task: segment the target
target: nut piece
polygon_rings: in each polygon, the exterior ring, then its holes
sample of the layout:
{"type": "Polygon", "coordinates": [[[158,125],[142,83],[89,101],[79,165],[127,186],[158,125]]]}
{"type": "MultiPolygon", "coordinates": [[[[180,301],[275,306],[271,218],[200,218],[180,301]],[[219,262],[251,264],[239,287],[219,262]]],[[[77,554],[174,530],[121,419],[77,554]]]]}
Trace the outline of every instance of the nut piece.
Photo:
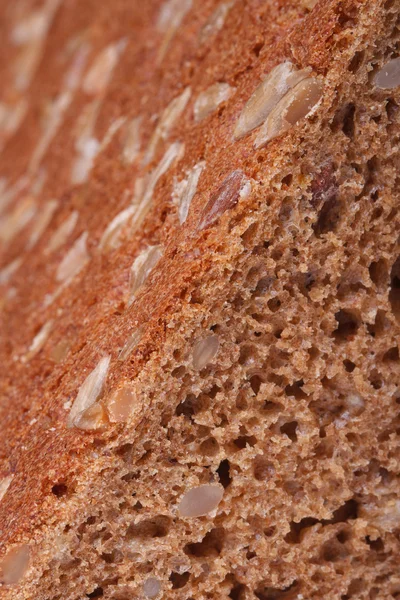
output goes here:
{"type": "Polygon", "coordinates": [[[266,77],[256,89],[244,107],[235,127],[234,134],[235,140],[239,139],[263,123],[274,108],[287,92],[310,74],[311,69],[298,70],[295,65],[288,61],[276,66],[266,77]]]}
{"type": "Polygon", "coordinates": [[[105,427],[108,422],[107,414],[104,406],[100,403],[95,403],[88,407],[88,408],[77,415],[74,420],[74,426],[84,431],[100,430],[105,427]]]}
{"type": "Polygon", "coordinates": [[[400,57],[396,58],[388,61],[376,74],[374,78],[374,82],[375,86],[381,89],[393,89],[400,86],[400,57]]]}
{"type": "Polygon", "coordinates": [[[143,164],[146,165],[151,162],[156,150],[158,144],[161,139],[166,140],[168,137],[170,132],[178,119],[179,119],[189,100],[191,95],[191,90],[188,86],[179,96],[173,99],[163,112],[158,124],[151,138],[143,160],[143,164]]]}
{"type": "Polygon", "coordinates": [[[29,566],[30,552],[28,545],[21,545],[13,548],[6,554],[0,562],[0,582],[6,585],[16,584],[23,578],[27,571],[29,566]]]}
{"type": "Polygon", "coordinates": [[[86,245],[88,234],[87,232],[83,232],[64,257],[58,267],[56,275],[56,280],[59,282],[69,281],[78,274],[88,261],[89,257],[86,245]]]}
{"type": "MultiPolygon", "coordinates": [[[[110,362],[110,356],[106,356],[101,359],[95,368],[87,377],[80,388],[77,396],[71,408],[67,423],[69,428],[75,425],[79,427],[79,421],[81,414],[94,404],[101,393],[107,376],[110,362]]],[[[82,417],[82,423],[85,424],[87,419],[97,422],[100,417],[100,411],[95,412],[82,417]]]]}
{"type": "Polygon", "coordinates": [[[143,587],[143,591],[144,595],[148,598],[154,598],[160,593],[161,589],[161,584],[159,580],[153,577],[149,577],[144,583],[143,587]]]}
{"type": "Polygon", "coordinates": [[[6,493],[12,481],[13,477],[13,475],[8,475],[0,481],[0,501],[2,500],[6,493]]]}
{"type": "Polygon", "coordinates": [[[219,349],[219,339],[217,335],[211,335],[203,339],[196,341],[193,348],[193,367],[197,370],[201,370],[209,364],[216,355],[219,349]]]}
{"type": "Polygon", "coordinates": [[[229,99],[234,91],[228,83],[215,83],[204,91],[200,93],[194,104],[194,118],[196,123],[200,122],[217,109],[218,106],[229,99]]]}
{"type": "Polygon", "coordinates": [[[145,282],[148,276],[160,259],[162,255],[162,250],[161,246],[149,246],[136,258],[131,268],[130,277],[130,289],[129,293],[128,306],[132,304],[139,289],[145,282]]]}
{"type": "Polygon", "coordinates": [[[181,517],[199,517],[209,514],[217,508],[223,497],[224,489],[221,485],[213,484],[206,484],[193,488],[185,493],[178,506],[178,511],[181,517]]]}
{"type": "Polygon", "coordinates": [[[173,193],[173,200],[178,206],[178,210],[179,220],[182,225],[185,222],[188,214],[191,202],[196,192],[199,179],[202,171],[206,165],[205,161],[202,161],[195,165],[189,173],[186,179],[183,180],[176,184],[173,193]]]}
{"type": "Polygon", "coordinates": [[[124,422],[128,421],[138,407],[138,403],[137,398],[134,392],[134,386],[130,383],[126,383],[121,387],[113,392],[107,401],[107,409],[109,417],[112,422],[124,422]]]}
{"type": "Polygon", "coordinates": [[[287,131],[298,122],[308,116],[322,98],[323,88],[322,84],[317,78],[307,78],[299,83],[284,96],[269,115],[255,140],[254,148],[261,148],[270,140],[287,131]]]}
{"type": "Polygon", "coordinates": [[[72,233],[75,227],[78,220],[79,214],[77,211],[73,211],[59,226],[53,234],[48,243],[45,252],[49,254],[56,250],[66,243],[69,237],[72,233]]]}
{"type": "Polygon", "coordinates": [[[213,193],[203,210],[198,228],[201,230],[209,226],[227,210],[233,208],[237,203],[239,199],[243,194],[247,195],[249,191],[249,183],[242,171],[236,170],[231,173],[222,183],[215,193],[213,193]]]}
{"type": "Polygon", "coordinates": [[[140,151],[140,130],[142,119],[141,115],[133,119],[127,124],[125,134],[124,143],[122,151],[122,157],[125,164],[132,164],[137,157],[140,151]]]}

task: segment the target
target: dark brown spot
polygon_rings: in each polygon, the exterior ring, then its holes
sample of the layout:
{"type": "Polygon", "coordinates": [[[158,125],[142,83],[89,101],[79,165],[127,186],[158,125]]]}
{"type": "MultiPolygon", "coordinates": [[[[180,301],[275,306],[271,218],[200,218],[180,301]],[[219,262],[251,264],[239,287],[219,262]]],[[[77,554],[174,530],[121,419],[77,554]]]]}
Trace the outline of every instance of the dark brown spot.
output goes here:
{"type": "Polygon", "coordinates": [[[321,204],[325,204],[335,199],[338,192],[338,188],[332,163],[327,163],[322,166],[320,172],[314,175],[311,185],[311,192],[312,196],[311,201],[313,208],[318,208],[321,204]]]}
{"type": "Polygon", "coordinates": [[[236,170],[229,175],[215,192],[211,194],[210,198],[203,210],[198,228],[201,230],[208,227],[226,211],[234,207],[238,201],[244,175],[242,171],[236,170]]]}

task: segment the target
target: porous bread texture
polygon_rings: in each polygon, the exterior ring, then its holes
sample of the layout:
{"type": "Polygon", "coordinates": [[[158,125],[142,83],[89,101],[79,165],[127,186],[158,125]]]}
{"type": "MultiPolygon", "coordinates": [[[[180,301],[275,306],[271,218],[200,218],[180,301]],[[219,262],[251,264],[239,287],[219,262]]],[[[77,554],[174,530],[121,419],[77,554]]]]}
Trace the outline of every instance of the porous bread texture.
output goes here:
{"type": "MultiPolygon", "coordinates": [[[[52,600],[157,598],[258,600],[389,599],[400,595],[399,376],[400,263],[398,243],[399,88],[379,88],[380,72],[396,54],[399,41],[399,5],[394,1],[246,2],[149,2],[139,8],[118,0],[111,3],[45,3],[45,15],[24,52],[36,56],[47,19],[55,19],[28,98],[6,69],[7,108],[28,101],[28,115],[15,135],[4,127],[4,189],[1,196],[2,266],[1,422],[3,431],[0,482],[1,599],[52,600]],[[323,83],[323,97],[307,116],[256,151],[257,128],[235,141],[234,128],[254,90],[272,69],[287,60],[323,83]],[[71,60],[80,82],[106,48],[127,37],[130,26],[136,35],[121,46],[121,58],[95,99],[77,83],[62,122],[36,170],[24,179],[37,138],[35,89],[50,99],[64,84],[58,66],[71,60]],[[71,187],[71,167],[80,151],[72,125],[83,114],[89,115],[89,140],[105,140],[113,122],[126,116],[126,122],[92,159],[83,182],[71,187]],[[196,98],[215,83],[227,83],[234,92],[196,125],[193,114],[196,98]],[[53,197],[61,200],[46,230],[31,248],[35,213],[53,197]],[[190,97],[175,124],[156,128],[176,98],[190,88],[190,97]],[[199,164],[202,168],[187,211],[178,208],[199,164]],[[150,248],[157,248],[157,261],[146,262],[150,248]],[[150,143],[154,156],[148,165],[146,155],[150,143]]],[[[16,27],[28,10],[24,1],[2,9],[4,28],[16,27]]],[[[4,43],[4,55],[12,65],[16,50],[4,43]]],[[[29,37],[19,25],[17,41],[29,37]]]]}

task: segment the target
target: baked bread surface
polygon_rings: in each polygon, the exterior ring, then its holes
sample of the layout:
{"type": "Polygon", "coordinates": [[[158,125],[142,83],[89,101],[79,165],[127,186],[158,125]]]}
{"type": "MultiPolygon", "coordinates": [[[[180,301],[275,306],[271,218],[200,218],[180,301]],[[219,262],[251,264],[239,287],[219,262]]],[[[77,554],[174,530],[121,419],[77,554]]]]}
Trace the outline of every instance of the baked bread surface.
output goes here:
{"type": "Polygon", "coordinates": [[[1,437],[0,472],[0,599],[52,600],[157,598],[263,600],[290,599],[391,599],[400,595],[399,402],[399,353],[400,287],[398,194],[400,77],[396,81],[400,5],[394,1],[205,1],[15,1],[1,1],[0,199],[1,437]],[[303,90],[298,115],[289,126],[281,118],[288,100],[303,90]],[[261,83],[276,70],[289,73],[276,88],[261,83]]]}

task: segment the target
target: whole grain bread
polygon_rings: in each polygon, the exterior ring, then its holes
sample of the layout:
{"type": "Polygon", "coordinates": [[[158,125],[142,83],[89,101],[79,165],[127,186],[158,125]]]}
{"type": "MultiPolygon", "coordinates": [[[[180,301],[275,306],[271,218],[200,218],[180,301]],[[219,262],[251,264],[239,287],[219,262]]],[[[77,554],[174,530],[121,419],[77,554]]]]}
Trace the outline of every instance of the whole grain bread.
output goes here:
{"type": "Polygon", "coordinates": [[[158,599],[307,600],[388,599],[400,597],[400,505],[399,400],[400,266],[399,235],[400,3],[396,0],[112,0],[1,0],[0,203],[0,395],[0,598],[6,600],[158,599]]]}

